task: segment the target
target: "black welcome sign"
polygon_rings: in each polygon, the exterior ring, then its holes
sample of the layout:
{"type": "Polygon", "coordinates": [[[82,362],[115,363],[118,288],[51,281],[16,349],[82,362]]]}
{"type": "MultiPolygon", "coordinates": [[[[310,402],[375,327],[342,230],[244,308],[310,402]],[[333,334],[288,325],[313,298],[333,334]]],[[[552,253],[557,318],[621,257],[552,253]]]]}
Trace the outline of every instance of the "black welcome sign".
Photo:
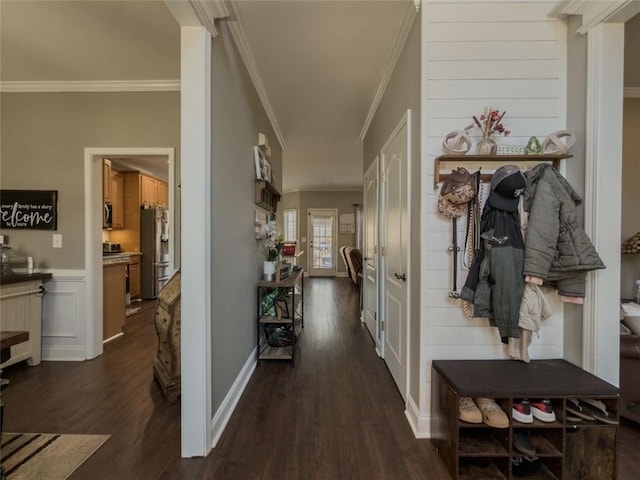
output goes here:
{"type": "Polygon", "coordinates": [[[57,230],[57,198],[58,192],[54,190],[50,191],[34,190],[0,190],[0,228],[15,229],[57,230]]]}

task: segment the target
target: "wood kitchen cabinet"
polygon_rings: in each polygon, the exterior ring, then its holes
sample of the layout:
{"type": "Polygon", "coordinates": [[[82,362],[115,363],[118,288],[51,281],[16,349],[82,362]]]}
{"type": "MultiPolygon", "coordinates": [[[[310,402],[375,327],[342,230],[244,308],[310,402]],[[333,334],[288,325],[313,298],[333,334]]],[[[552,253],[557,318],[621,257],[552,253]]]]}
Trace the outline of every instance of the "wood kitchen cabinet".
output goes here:
{"type": "Polygon", "coordinates": [[[169,203],[169,196],[168,183],[157,179],[157,203],[162,206],[168,207],[169,203]]]}
{"type": "Polygon", "coordinates": [[[112,169],[111,172],[111,192],[112,214],[112,228],[124,228],[124,184],[122,176],[116,171],[112,169]]]}
{"type": "Polygon", "coordinates": [[[112,195],[111,194],[112,190],[111,177],[111,161],[107,159],[103,159],[103,168],[102,172],[103,186],[103,203],[111,203],[112,199],[112,195]]]}
{"type": "Polygon", "coordinates": [[[129,276],[130,298],[135,299],[140,298],[141,292],[141,282],[140,259],[140,255],[131,255],[129,263],[129,276]]]}
{"type": "Polygon", "coordinates": [[[157,205],[158,203],[157,181],[155,178],[140,174],[140,183],[141,201],[141,205],[157,205]]]}
{"type": "Polygon", "coordinates": [[[103,265],[103,340],[107,340],[121,333],[125,322],[126,261],[125,263],[107,264],[103,265]]]}

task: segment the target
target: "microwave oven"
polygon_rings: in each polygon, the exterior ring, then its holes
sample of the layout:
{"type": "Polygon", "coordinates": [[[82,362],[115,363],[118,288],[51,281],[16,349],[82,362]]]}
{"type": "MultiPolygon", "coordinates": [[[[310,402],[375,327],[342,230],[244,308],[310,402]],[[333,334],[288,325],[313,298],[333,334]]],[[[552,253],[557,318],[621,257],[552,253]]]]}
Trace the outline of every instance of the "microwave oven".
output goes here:
{"type": "Polygon", "coordinates": [[[107,229],[112,228],[113,224],[113,211],[112,204],[107,202],[106,201],[104,205],[104,209],[103,228],[107,229]]]}

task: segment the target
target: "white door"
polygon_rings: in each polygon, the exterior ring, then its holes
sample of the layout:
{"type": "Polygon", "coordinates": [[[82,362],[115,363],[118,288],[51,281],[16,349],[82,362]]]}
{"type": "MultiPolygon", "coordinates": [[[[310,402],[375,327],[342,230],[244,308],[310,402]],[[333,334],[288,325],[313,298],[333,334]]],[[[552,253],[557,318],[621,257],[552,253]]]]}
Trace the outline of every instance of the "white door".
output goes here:
{"type": "Polygon", "coordinates": [[[309,266],[308,270],[310,276],[336,276],[337,272],[337,209],[308,209],[308,216],[309,258],[309,266]]]}
{"type": "Polygon", "coordinates": [[[403,398],[406,398],[408,371],[408,323],[407,319],[408,289],[408,228],[408,184],[407,179],[409,152],[408,133],[409,111],[382,149],[382,170],[383,174],[382,189],[383,203],[381,213],[382,227],[382,266],[383,330],[383,356],[403,398]]]}
{"type": "Polygon", "coordinates": [[[364,175],[364,231],[363,254],[364,272],[363,287],[363,320],[375,342],[377,351],[381,353],[381,332],[379,328],[377,315],[378,307],[377,255],[378,233],[378,158],[377,156],[364,175]]]}

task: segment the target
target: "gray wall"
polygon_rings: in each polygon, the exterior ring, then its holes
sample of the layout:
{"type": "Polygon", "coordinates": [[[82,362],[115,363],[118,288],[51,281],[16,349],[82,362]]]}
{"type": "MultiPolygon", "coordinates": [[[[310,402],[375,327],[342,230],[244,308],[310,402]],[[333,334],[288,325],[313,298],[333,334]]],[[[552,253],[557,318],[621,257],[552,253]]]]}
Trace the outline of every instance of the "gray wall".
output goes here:
{"type": "Polygon", "coordinates": [[[252,147],[258,143],[258,132],[266,133],[272,149],[271,161],[276,179],[281,179],[281,150],[225,23],[219,23],[220,35],[212,40],[212,166],[211,170],[212,260],[212,355],[213,413],[218,409],[256,345],[256,282],[262,277],[262,263],[261,246],[254,235],[255,199],[255,170],[252,147]]]}
{"type": "Polygon", "coordinates": [[[33,256],[37,267],[60,269],[84,269],[84,147],[174,147],[176,152],[176,163],[179,164],[180,141],[180,92],[130,93],[1,93],[1,146],[0,185],[2,189],[31,189],[58,190],[58,233],[63,235],[63,249],[52,249],[52,231],[24,230],[4,230],[10,237],[12,246],[33,256]]]}
{"type": "MultiPolygon", "coordinates": [[[[298,258],[298,263],[307,269],[308,253],[309,249],[308,244],[309,240],[308,235],[308,209],[313,208],[334,208],[338,209],[338,215],[352,213],[355,220],[355,209],[354,204],[362,205],[363,200],[362,191],[353,192],[349,191],[304,191],[288,193],[283,196],[282,205],[279,209],[280,211],[290,208],[298,208],[299,234],[300,238],[307,237],[307,243],[299,243],[299,250],[305,252],[298,258]]],[[[337,261],[338,269],[338,273],[346,273],[346,267],[339,253],[340,246],[356,246],[356,234],[342,234],[338,233],[338,257],[337,261]]]]}
{"type": "Polygon", "coordinates": [[[420,16],[425,9],[421,9],[415,20],[400,58],[397,64],[384,96],[364,141],[363,173],[367,169],[376,156],[380,154],[381,149],[397,125],[407,109],[411,109],[412,135],[412,169],[411,173],[412,209],[409,215],[412,229],[410,262],[412,274],[410,280],[411,305],[409,305],[410,336],[410,354],[411,376],[408,392],[417,403],[420,392],[419,366],[421,349],[420,340],[420,273],[421,269],[420,236],[421,232],[420,213],[421,190],[420,186],[422,157],[421,150],[421,102],[420,98],[421,88],[421,21],[420,16]]]}

